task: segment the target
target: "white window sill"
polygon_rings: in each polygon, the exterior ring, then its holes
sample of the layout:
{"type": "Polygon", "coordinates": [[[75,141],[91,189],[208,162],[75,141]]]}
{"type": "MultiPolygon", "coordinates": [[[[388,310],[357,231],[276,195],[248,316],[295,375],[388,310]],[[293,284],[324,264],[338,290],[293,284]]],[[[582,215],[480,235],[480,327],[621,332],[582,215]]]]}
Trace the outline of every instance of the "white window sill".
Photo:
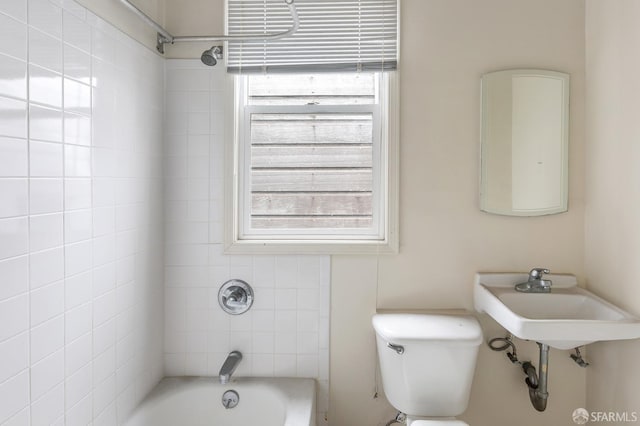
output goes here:
{"type": "Polygon", "coordinates": [[[398,241],[395,237],[392,241],[359,241],[319,240],[306,240],[302,241],[288,240],[237,240],[225,245],[225,254],[318,254],[328,255],[349,254],[353,255],[358,254],[397,254],[399,249],[398,241]]]}

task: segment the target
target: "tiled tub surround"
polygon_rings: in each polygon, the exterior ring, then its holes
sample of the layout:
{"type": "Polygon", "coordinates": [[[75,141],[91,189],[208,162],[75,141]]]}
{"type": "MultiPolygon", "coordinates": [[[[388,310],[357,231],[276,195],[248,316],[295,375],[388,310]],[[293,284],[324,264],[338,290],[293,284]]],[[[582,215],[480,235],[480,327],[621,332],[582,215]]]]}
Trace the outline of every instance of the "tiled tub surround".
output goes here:
{"type": "Polygon", "coordinates": [[[163,89],[163,60],[70,0],[0,0],[0,425],[116,425],[162,376],[163,279],[162,275],[161,156],[163,89]]]}
{"type": "Polygon", "coordinates": [[[166,67],[165,206],[165,233],[166,237],[165,266],[165,375],[216,375],[230,350],[240,350],[244,357],[235,374],[241,376],[314,377],[318,382],[318,423],[324,424],[328,395],[329,295],[330,261],[328,256],[223,255],[224,127],[228,121],[225,117],[225,84],[230,84],[223,66],[207,67],[196,60],[166,60],[166,67]],[[250,311],[240,316],[229,316],[219,308],[217,298],[218,288],[230,278],[243,279],[253,286],[256,300],[250,311]]]}

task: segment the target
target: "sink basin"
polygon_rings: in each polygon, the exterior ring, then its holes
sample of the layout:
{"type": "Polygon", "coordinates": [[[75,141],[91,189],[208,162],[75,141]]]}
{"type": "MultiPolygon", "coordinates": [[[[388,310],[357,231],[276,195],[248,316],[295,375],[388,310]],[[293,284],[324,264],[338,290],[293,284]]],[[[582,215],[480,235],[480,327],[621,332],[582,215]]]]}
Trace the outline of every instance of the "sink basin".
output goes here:
{"type": "Polygon", "coordinates": [[[640,319],[593,294],[577,286],[576,278],[571,275],[553,274],[546,276],[553,281],[551,293],[523,293],[515,291],[514,285],[528,280],[528,273],[477,273],[474,286],[474,304],[476,310],[489,315],[512,334],[521,339],[537,341],[558,349],[570,349],[598,341],[640,338],[640,319]]]}

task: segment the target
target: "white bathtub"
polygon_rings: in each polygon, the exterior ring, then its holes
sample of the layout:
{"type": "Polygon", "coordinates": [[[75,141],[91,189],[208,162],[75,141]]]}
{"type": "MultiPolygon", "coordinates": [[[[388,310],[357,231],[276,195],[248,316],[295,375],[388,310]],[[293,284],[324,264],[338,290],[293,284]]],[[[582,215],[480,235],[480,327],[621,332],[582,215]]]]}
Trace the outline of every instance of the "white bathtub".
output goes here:
{"type": "Polygon", "coordinates": [[[311,379],[287,378],[234,378],[232,382],[224,385],[220,384],[217,377],[170,377],[162,380],[150,393],[124,424],[128,426],[285,426],[315,426],[315,381],[311,379]],[[229,389],[236,391],[239,395],[239,403],[235,408],[225,409],[222,403],[222,394],[229,389]]]}

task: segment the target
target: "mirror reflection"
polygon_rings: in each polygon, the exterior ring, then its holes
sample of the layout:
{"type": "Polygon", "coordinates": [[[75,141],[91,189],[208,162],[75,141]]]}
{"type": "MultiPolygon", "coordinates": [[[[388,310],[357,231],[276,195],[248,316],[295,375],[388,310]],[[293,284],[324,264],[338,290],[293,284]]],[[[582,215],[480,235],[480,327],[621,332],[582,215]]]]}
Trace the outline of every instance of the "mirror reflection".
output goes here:
{"type": "Polygon", "coordinates": [[[568,189],[568,135],[569,75],[561,72],[528,69],[499,71],[485,74],[482,78],[481,157],[481,210],[492,213],[517,216],[539,216],[567,211],[568,189]]]}

